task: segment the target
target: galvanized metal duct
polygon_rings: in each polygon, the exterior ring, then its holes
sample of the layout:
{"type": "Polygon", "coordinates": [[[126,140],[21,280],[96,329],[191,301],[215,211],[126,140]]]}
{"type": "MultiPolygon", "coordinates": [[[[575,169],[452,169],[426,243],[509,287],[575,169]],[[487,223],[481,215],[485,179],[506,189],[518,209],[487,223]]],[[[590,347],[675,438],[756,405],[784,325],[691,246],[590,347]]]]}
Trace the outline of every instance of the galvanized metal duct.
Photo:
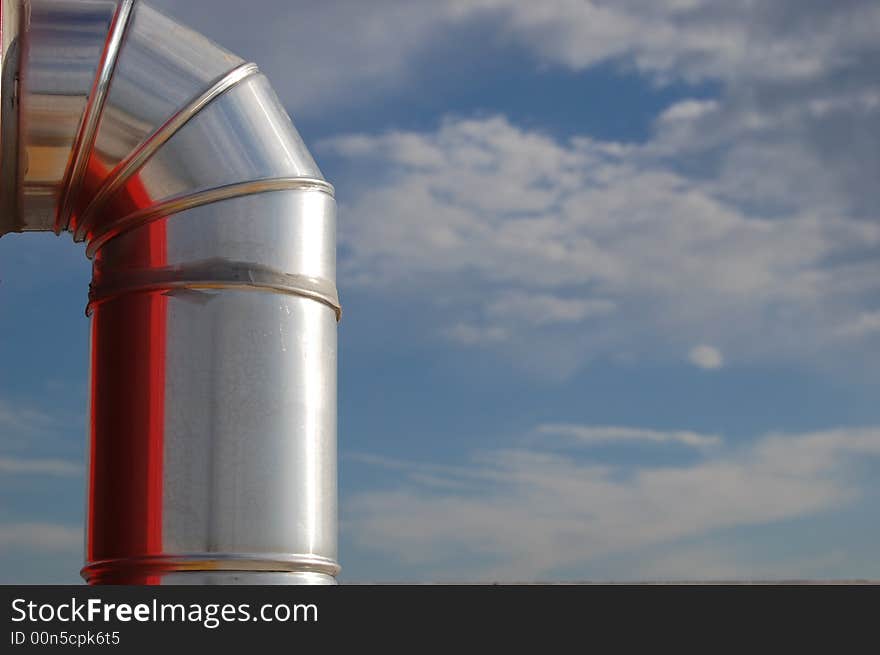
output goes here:
{"type": "Polygon", "coordinates": [[[335,286],[335,204],[333,193],[271,88],[258,69],[142,3],[131,0],[2,0],[2,168],[0,172],[0,234],[25,231],[70,232],[92,259],[90,453],[85,577],[90,583],[333,583],[336,571],[336,323],[341,312],[335,286]]]}

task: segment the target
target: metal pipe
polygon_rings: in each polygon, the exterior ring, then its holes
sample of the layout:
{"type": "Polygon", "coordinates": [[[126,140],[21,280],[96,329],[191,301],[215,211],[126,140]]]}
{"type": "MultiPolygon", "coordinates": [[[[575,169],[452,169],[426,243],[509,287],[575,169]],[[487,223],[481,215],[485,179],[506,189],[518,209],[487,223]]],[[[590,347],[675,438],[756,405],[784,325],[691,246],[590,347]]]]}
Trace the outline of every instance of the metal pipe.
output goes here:
{"type": "Polygon", "coordinates": [[[94,262],[87,314],[91,315],[91,346],[88,503],[84,576],[89,583],[333,583],[339,567],[336,562],[336,324],[341,312],[335,285],[335,204],[333,193],[265,78],[251,65],[140,2],[129,0],[0,0],[2,32],[0,232],[69,231],[94,262]]]}

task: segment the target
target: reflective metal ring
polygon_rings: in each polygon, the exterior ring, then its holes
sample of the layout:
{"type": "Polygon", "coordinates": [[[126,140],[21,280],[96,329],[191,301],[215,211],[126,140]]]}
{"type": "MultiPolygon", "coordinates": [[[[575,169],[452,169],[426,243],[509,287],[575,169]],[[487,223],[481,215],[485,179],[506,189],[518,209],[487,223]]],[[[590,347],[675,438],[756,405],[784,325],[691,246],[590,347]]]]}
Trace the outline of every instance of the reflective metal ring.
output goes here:
{"type": "Polygon", "coordinates": [[[342,311],[335,285],[326,279],[285,272],[244,262],[233,262],[222,260],[211,260],[184,267],[161,268],[115,274],[108,278],[104,277],[99,284],[92,283],[86,314],[90,315],[93,307],[130,293],[164,291],[179,289],[203,290],[236,288],[270,291],[308,298],[329,306],[340,320],[342,311]]]}
{"type": "Polygon", "coordinates": [[[87,245],[86,254],[91,259],[105,243],[123,233],[156,220],[200,206],[228,199],[267,192],[291,190],[312,190],[325,193],[333,197],[335,192],[331,184],[322,179],[299,177],[279,177],[252,180],[230,184],[173,197],[137,211],[107,225],[103,230],[98,232],[87,245]]]}
{"type": "Polygon", "coordinates": [[[177,555],[159,555],[99,560],[90,563],[81,570],[81,576],[88,582],[114,572],[122,572],[129,573],[133,570],[147,575],[171,572],[203,571],[313,572],[335,577],[341,569],[338,563],[329,558],[308,554],[242,554],[196,553],[177,555]]]}

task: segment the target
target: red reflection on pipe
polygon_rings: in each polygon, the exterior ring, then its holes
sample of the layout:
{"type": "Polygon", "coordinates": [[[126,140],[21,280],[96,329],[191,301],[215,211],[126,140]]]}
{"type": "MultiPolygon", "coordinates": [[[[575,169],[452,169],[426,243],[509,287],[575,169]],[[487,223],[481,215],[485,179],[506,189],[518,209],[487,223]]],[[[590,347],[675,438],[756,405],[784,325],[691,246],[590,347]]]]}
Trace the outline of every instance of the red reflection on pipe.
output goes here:
{"type": "MultiPolygon", "coordinates": [[[[128,294],[94,307],[92,319],[91,370],[90,466],[88,501],[87,562],[157,555],[163,552],[162,527],[164,435],[164,412],[167,297],[160,292],[128,294]]],[[[165,223],[157,220],[141,230],[146,236],[135,243],[129,255],[131,268],[143,269],[163,266],[167,263],[165,223]]],[[[106,207],[106,216],[121,217],[152,203],[146,189],[135,175],[106,207]]],[[[113,569],[91,580],[99,583],[158,584],[161,578],[141,569],[113,569]]],[[[84,196],[90,197],[108,172],[93,156],[89,164],[84,196]]]]}

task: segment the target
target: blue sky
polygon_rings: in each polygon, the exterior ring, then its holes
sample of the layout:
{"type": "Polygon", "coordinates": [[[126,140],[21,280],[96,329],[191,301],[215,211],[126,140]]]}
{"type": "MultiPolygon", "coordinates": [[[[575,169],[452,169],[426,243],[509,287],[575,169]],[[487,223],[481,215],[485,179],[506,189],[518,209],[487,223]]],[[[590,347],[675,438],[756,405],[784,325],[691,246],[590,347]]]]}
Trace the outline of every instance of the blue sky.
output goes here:
{"type": "MultiPolygon", "coordinates": [[[[340,327],[341,581],[879,578],[880,425],[878,359],[880,340],[880,162],[879,7],[869,0],[736,2],[702,0],[596,1],[437,0],[430,2],[254,2],[243,16],[236,1],[153,2],[261,67],[269,75],[328,179],[336,185],[340,207],[339,286],[346,313],[340,327]]],[[[83,312],[89,277],[88,260],[67,238],[35,235],[0,239],[0,579],[9,582],[76,582],[81,559],[88,324],[83,312]]]]}

